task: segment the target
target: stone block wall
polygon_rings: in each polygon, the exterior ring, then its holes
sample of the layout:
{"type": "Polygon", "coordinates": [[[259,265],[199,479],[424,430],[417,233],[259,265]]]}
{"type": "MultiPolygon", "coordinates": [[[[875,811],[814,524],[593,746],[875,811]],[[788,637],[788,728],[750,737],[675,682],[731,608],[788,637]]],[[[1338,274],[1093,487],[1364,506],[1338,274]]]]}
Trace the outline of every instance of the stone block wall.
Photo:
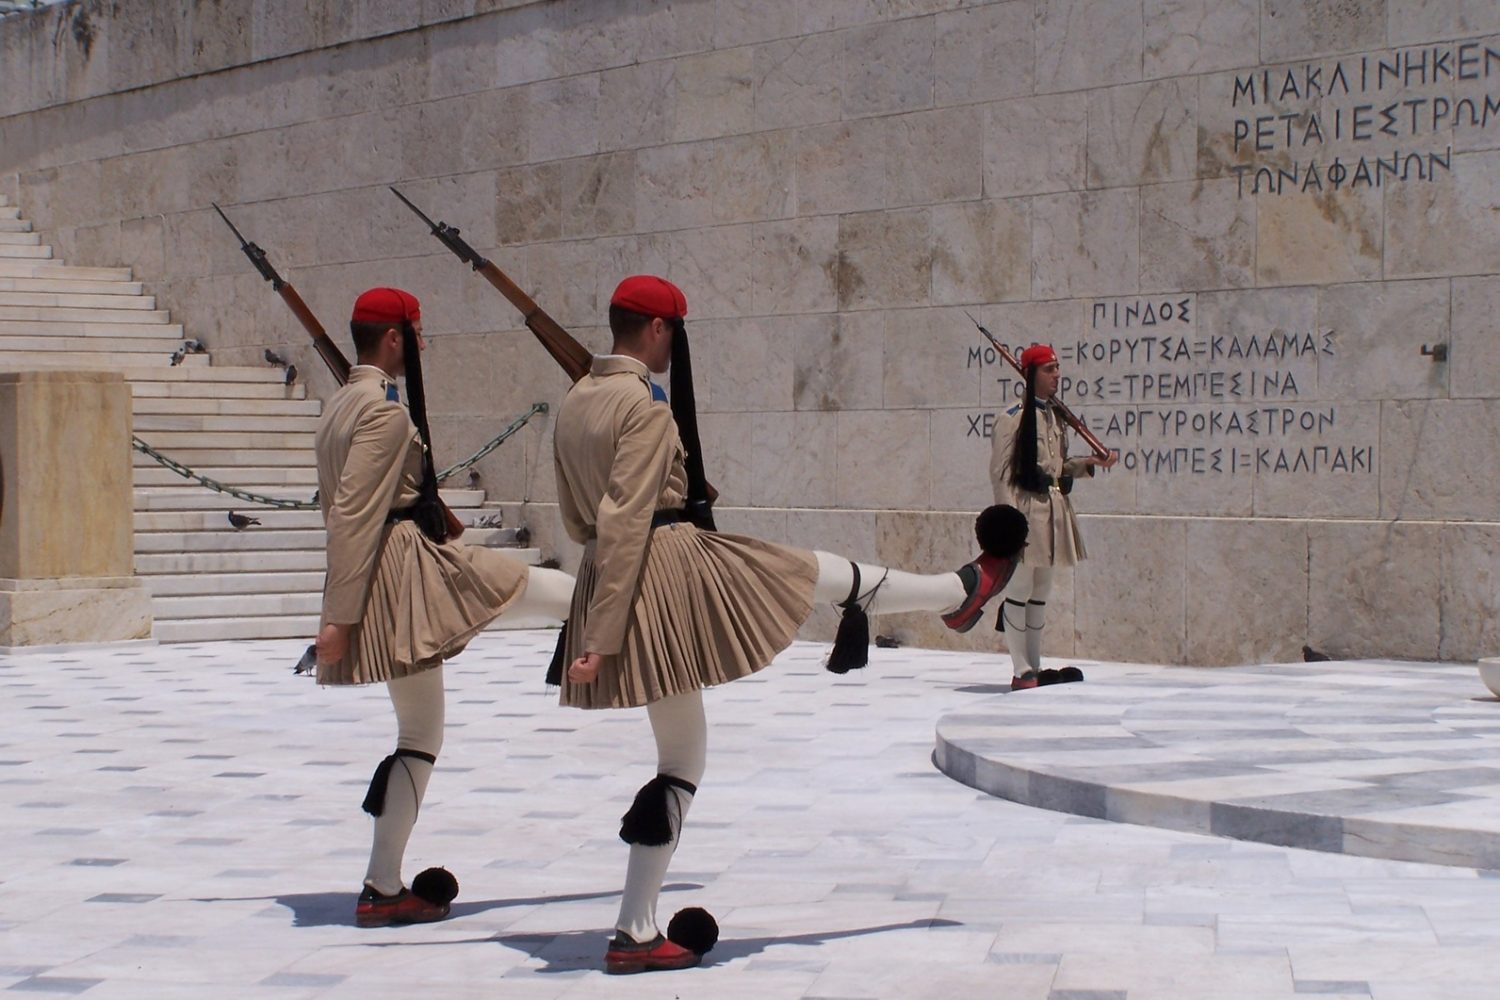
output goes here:
{"type": "MultiPolygon", "coordinates": [[[[607,294],[623,274],[656,269],[683,285],[690,300],[704,444],[730,527],[925,569],[966,559],[971,514],[988,501],[989,423],[1019,389],[969,325],[970,311],[1010,345],[1049,340],[1062,352],[1068,399],[1124,461],[1075,493],[1092,559],[1057,585],[1048,652],[1196,663],[1297,659],[1303,642],[1337,655],[1468,658],[1495,651],[1499,367],[1500,7],[1486,0],[458,0],[120,5],[87,0],[0,22],[0,183],[74,263],[130,265],[221,362],[256,363],[264,346],[291,350],[317,392],[333,384],[208,206],[216,200],[265,248],[333,331],[362,286],[399,282],[424,297],[432,417],[443,456],[462,457],[534,400],[560,398],[563,379],[500,297],[445,253],[384,189],[393,183],[499,263],[584,342],[599,350],[607,294]]],[[[490,496],[514,504],[557,551],[549,436],[543,423],[481,464],[490,496]]],[[[987,627],[959,639],[916,617],[878,623],[922,644],[997,648],[987,627]]]]}

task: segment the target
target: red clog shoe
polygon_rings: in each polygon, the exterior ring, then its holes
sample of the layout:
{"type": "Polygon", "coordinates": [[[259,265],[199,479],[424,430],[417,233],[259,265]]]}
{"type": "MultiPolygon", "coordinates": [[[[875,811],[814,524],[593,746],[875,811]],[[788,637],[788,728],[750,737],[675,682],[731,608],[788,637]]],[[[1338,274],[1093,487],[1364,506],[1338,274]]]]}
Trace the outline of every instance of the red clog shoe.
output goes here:
{"type": "Polygon", "coordinates": [[[618,933],[610,942],[605,958],[605,972],[615,975],[690,968],[700,964],[702,956],[671,941],[659,934],[650,942],[642,944],[634,941],[622,933],[618,933]]]}
{"type": "Polygon", "coordinates": [[[967,596],[958,608],[941,617],[946,626],[960,633],[969,631],[978,622],[985,604],[1002,591],[1013,574],[1016,564],[1016,558],[1003,558],[983,553],[974,561],[962,567],[957,571],[965,587],[967,596]]]}
{"type": "Polygon", "coordinates": [[[366,886],[359,898],[356,907],[356,925],[363,928],[383,927],[391,925],[432,922],[441,920],[448,916],[450,911],[450,904],[437,904],[421,898],[405,888],[395,895],[385,896],[366,886]]]}

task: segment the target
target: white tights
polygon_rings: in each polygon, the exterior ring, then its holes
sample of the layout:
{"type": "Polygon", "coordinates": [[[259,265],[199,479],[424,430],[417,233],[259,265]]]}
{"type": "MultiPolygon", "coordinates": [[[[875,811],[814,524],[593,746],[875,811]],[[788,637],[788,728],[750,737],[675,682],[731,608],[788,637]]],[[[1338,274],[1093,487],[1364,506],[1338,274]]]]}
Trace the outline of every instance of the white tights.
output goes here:
{"type": "MultiPolygon", "coordinates": [[[[404,886],[401,873],[402,859],[434,766],[419,758],[398,756],[391,767],[383,811],[375,820],[373,841],[364,884],[387,896],[396,893],[404,886]]],[[[398,723],[397,748],[420,751],[436,757],[442,747],[444,720],[443,670],[441,666],[388,681],[387,685],[398,723]]]]}
{"type": "MultiPolygon", "coordinates": [[[[957,573],[920,574],[859,563],[860,581],[860,598],[867,598],[873,589],[874,595],[864,607],[869,615],[917,611],[947,612],[959,606],[966,597],[964,585],[957,573]]],[[[837,603],[848,599],[853,583],[851,561],[844,557],[817,550],[818,575],[814,591],[814,602],[819,603],[837,603]]]]}
{"type": "MultiPolygon", "coordinates": [[[[375,820],[373,840],[365,884],[386,895],[397,893],[404,885],[401,872],[403,856],[434,766],[421,758],[398,756],[391,767],[383,811],[375,820]]],[[[397,749],[421,751],[436,758],[442,746],[445,708],[442,666],[388,681],[387,686],[398,722],[397,749]]],[[[558,570],[530,567],[525,592],[505,613],[567,619],[575,578],[558,570]]]]}
{"type": "MultiPolygon", "coordinates": [[[[707,730],[701,689],[654,701],[646,707],[658,751],[657,773],[671,775],[697,786],[701,782],[706,764],[707,730]]],[[[684,790],[673,787],[668,791],[676,798],[677,810],[673,841],[659,846],[631,844],[625,885],[616,928],[637,942],[650,942],[658,933],[655,914],[659,893],[679,838],[683,820],[694,797],[684,790]]]]}
{"type": "Polygon", "coordinates": [[[1013,675],[1017,677],[1040,668],[1042,632],[1045,625],[1046,603],[1052,589],[1054,571],[1052,567],[1029,567],[1023,563],[1016,570],[1007,586],[1002,592],[1001,613],[1006,641],[1013,665],[1013,675]]]}

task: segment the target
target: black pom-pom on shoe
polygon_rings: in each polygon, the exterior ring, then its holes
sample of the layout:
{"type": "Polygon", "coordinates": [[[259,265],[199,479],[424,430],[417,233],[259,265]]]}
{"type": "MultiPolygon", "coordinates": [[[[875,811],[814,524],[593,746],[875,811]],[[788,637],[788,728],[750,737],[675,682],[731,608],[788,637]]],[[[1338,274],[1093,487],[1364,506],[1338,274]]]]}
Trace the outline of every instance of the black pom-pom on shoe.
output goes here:
{"type": "Polygon", "coordinates": [[[1060,674],[1058,670],[1051,668],[1047,668],[1039,671],[1037,675],[1037,682],[1038,686],[1046,686],[1061,683],[1060,674]]]}
{"type": "Polygon", "coordinates": [[[1014,557],[1024,548],[1029,528],[1028,520],[1019,510],[1009,504],[997,504],[987,508],[978,515],[975,524],[976,539],[983,553],[1004,559],[1014,557]]]}
{"type": "Polygon", "coordinates": [[[719,938],[719,928],[715,919],[709,912],[700,907],[688,907],[677,912],[670,920],[667,931],[667,936],[670,941],[701,956],[712,950],[719,938]]]}
{"type": "Polygon", "coordinates": [[[458,882],[453,874],[443,867],[429,867],[416,875],[411,884],[410,891],[419,898],[435,905],[445,906],[455,899],[459,890],[458,882]]]}
{"type": "Polygon", "coordinates": [[[1079,682],[1085,679],[1084,675],[1080,668],[1073,666],[1069,666],[1060,669],[1058,672],[1058,683],[1066,683],[1079,682]]]}

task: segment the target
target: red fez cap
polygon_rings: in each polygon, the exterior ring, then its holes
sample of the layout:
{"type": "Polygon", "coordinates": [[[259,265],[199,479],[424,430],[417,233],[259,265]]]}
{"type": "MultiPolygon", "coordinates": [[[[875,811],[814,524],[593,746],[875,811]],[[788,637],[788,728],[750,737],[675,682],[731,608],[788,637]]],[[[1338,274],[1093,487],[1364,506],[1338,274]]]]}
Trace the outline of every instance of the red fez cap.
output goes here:
{"type": "Polygon", "coordinates": [[[611,298],[610,304],[647,316],[668,319],[685,317],[687,310],[685,295],[677,286],[662,278],[654,275],[635,275],[626,278],[618,285],[611,298]]]}
{"type": "Polygon", "coordinates": [[[1023,369],[1052,363],[1058,360],[1056,352],[1051,346],[1042,344],[1033,344],[1022,352],[1020,362],[1023,369]]]}
{"type": "Polygon", "coordinates": [[[403,290],[389,287],[377,287],[365,291],[356,300],[351,318],[353,322],[399,324],[404,321],[415,321],[420,319],[420,304],[415,296],[403,290]]]}

